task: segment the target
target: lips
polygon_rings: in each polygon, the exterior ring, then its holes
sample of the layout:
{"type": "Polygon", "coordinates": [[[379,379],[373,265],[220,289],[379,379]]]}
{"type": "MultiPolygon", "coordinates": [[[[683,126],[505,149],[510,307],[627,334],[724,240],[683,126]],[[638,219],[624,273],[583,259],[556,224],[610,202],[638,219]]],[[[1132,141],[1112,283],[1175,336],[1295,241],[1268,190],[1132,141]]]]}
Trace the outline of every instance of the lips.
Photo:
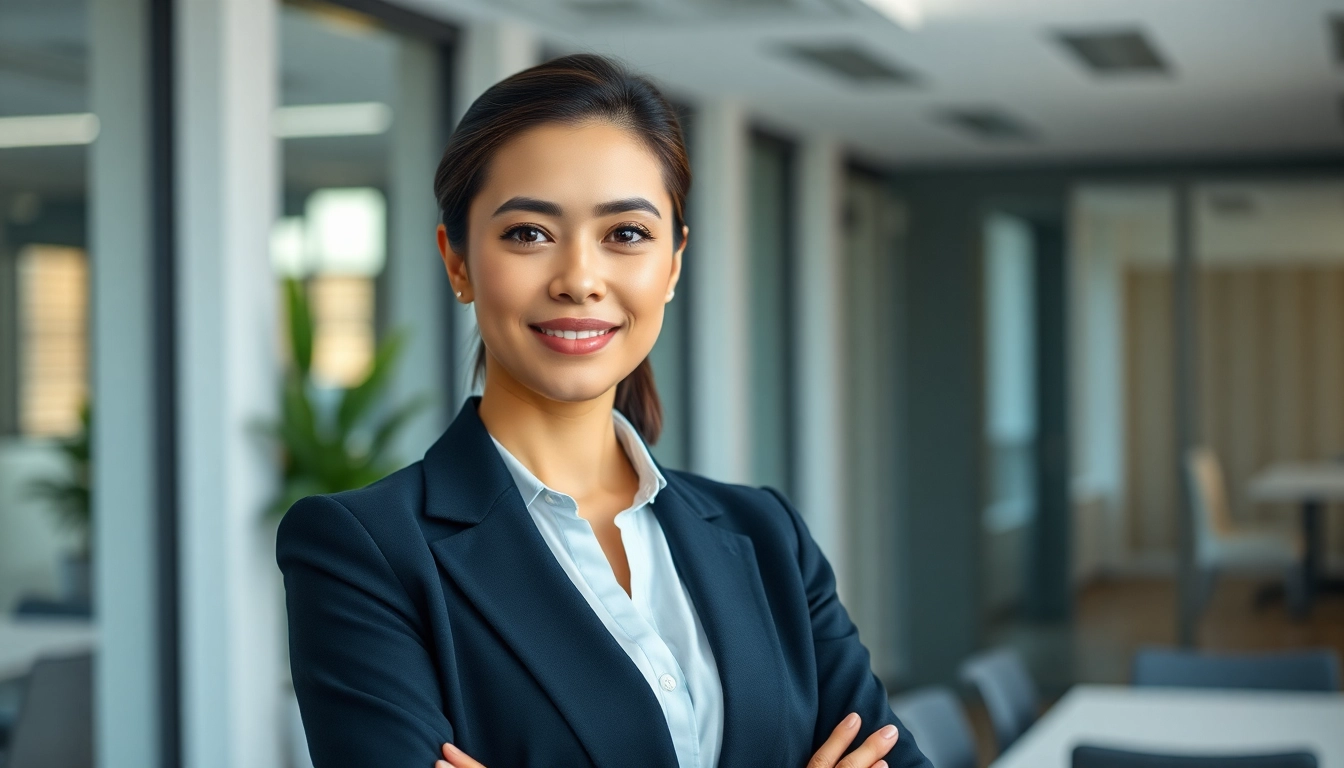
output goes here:
{"type": "Polygon", "coordinates": [[[619,329],[619,325],[595,318],[560,318],[531,325],[530,329],[545,346],[557,352],[574,355],[590,354],[606,346],[619,329]]]}

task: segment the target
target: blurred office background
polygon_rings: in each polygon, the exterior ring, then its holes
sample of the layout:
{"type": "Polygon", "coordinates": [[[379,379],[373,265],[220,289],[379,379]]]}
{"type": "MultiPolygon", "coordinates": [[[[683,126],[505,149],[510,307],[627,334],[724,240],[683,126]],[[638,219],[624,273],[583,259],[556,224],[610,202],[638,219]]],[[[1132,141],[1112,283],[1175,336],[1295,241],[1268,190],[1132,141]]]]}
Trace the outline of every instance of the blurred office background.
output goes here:
{"type": "Polygon", "coordinates": [[[282,416],[280,382],[290,358],[284,277],[301,278],[315,330],[309,396],[321,408],[366,377],[380,344],[400,328],[411,331],[378,409],[427,396],[389,451],[402,464],[420,457],[468,395],[473,319],[451,300],[434,245],[433,169],[457,115],[488,85],[529,65],[575,50],[615,55],[657,80],[683,113],[695,174],[686,270],[652,359],[668,417],[658,460],[720,479],[778,487],[793,498],[835,567],[842,595],[891,694],[947,686],[969,717],[981,766],[996,757],[995,715],[964,663],[990,648],[1022,661],[1045,706],[1078,684],[1130,684],[1133,655],[1147,644],[1244,653],[1343,648],[1344,498],[1344,3],[1339,0],[394,0],[0,0],[0,744],[18,768],[50,678],[70,765],[304,768],[287,668],[271,505],[281,485],[281,451],[256,425],[282,416]]]}

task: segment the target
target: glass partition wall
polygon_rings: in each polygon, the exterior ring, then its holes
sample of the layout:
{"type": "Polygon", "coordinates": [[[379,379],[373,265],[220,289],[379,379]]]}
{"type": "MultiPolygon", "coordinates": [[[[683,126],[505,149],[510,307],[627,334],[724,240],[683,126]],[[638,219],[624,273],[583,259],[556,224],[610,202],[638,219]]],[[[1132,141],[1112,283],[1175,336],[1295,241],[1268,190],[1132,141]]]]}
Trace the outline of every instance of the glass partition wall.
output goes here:
{"type": "Polygon", "coordinates": [[[97,118],[90,113],[87,73],[87,3],[67,2],[7,4],[0,8],[0,43],[8,52],[0,69],[0,610],[8,614],[27,600],[88,601],[87,565],[88,503],[67,505],[34,487],[39,482],[57,483],[75,493],[77,476],[85,469],[72,461],[70,447],[86,433],[81,415],[90,398],[87,222],[89,145],[97,135],[97,118]]]}
{"type": "MultiPolygon", "coordinates": [[[[87,0],[55,0],[43,3],[0,4],[0,179],[0,757],[24,700],[25,681],[38,659],[58,648],[73,653],[93,651],[91,558],[92,522],[89,453],[91,382],[89,207],[90,146],[100,130],[90,94],[89,10],[87,0]]],[[[67,739],[87,751],[91,724],[74,720],[67,739]]],[[[84,695],[61,703],[74,709],[91,704],[87,687],[84,695]]]]}

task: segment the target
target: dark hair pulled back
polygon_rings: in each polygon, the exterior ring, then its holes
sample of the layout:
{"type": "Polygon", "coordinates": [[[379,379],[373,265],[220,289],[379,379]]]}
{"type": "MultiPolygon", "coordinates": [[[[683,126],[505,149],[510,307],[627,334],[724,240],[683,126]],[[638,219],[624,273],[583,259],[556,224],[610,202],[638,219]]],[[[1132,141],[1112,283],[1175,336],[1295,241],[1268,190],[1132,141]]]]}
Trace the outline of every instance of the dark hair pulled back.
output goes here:
{"type": "MultiPolygon", "coordinates": [[[[434,190],[451,248],[465,255],[470,204],[484,184],[491,159],[500,148],[523,131],[547,123],[577,123],[598,118],[628,129],[640,138],[659,160],[673,209],[674,249],[680,243],[685,203],[692,177],[677,113],[651,82],[632,73],[613,60],[593,54],[578,54],[554,59],[506,78],[488,89],[472,103],[452,134],[435,175],[434,190]]],[[[617,386],[615,405],[650,444],[657,441],[662,428],[662,411],[651,365],[647,358],[617,386]]],[[[484,375],[485,351],[483,343],[477,348],[475,374],[478,379],[484,375]]]]}

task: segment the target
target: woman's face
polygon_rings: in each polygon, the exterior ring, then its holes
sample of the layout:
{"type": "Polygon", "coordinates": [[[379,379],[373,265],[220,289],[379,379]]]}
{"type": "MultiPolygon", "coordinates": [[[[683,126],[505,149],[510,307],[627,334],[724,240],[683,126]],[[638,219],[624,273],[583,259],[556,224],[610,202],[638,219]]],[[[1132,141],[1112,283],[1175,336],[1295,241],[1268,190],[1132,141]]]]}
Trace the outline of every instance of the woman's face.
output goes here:
{"type": "Polygon", "coordinates": [[[488,378],[501,366],[507,377],[547,399],[566,402],[590,401],[610,391],[648,355],[659,334],[666,304],[679,277],[682,248],[673,249],[673,208],[657,158],[628,130],[601,120],[572,125],[546,124],[524,131],[499,149],[490,162],[486,181],[469,208],[466,253],[452,252],[440,225],[439,243],[454,291],[462,291],[458,301],[474,302],[477,321],[489,359],[488,378]]]}

